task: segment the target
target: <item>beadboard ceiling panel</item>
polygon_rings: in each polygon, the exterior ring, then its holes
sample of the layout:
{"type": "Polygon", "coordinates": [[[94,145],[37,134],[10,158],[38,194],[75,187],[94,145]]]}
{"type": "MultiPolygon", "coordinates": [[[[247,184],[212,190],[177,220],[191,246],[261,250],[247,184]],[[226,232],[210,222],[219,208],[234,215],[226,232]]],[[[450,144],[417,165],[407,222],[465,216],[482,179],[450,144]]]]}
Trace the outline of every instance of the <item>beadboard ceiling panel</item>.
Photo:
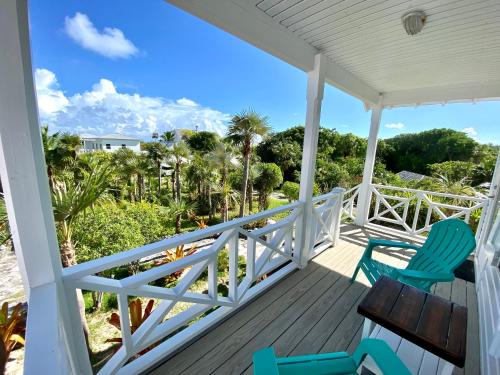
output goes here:
{"type": "Polygon", "coordinates": [[[384,104],[393,106],[452,101],[500,98],[500,0],[245,0],[167,0],[305,71],[310,69],[313,54],[320,52],[327,56],[330,63],[328,82],[369,103],[376,103],[378,94],[384,95],[384,104]],[[424,28],[419,34],[412,36],[406,34],[401,19],[404,14],[413,10],[425,11],[427,18],[424,28]]]}

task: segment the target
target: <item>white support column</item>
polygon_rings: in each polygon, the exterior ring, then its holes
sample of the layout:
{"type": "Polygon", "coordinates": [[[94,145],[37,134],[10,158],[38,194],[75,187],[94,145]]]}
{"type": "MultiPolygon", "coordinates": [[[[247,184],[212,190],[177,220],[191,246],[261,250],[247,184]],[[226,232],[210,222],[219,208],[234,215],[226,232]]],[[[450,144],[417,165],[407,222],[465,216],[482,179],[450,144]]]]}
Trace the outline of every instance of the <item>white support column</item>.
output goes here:
{"type": "Polygon", "coordinates": [[[489,235],[495,219],[495,207],[498,201],[500,190],[500,151],[497,156],[497,160],[492,178],[490,189],[488,195],[488,205],[485,212],[483,211],[482,219],[477,229],[477,233],[479,234],[479,239],[477,242],[476,252],[480,252],[482,248],[488,239],[489,235]]]}
{"type": "Polygon", "coordinates": [[[304,209],[302,217],[302,222],[298,224],[296,243],[300,248],[301,267],[306,267],[310,253],[314,244],[314,234],[312,228],[313,216],[312,207],[312,201],[315,170],[322,102],[324,90],[325,77],[326,57],[320,54],[316,54],[314,62],[314,69],[308,73],[306,118],[300,184],[299,202],[304,203],[304,209]]]}
{"type": "Polygon", "coordinates": [[[367,223],[371,199],[371,186],[376,155],[378,131],[379,131],[381,116],[383,108],[380,103],[372,109],[371,118],[371,122],[366,153],[362,183],[359,189],[355,221],[355,225],[363,226],[367,223]]]}
{"type": "MultiPolygon", "coordinates": [[[[41,138],[31,63],[27,0],[1,0],[0,8],[0,172],[14,246],[26,293],[29,297],[28,323],[25,362],[25,374],[45,372],[56,374],[67,373],[67,357],[61,334],[61,327],[68,336],[79,327],[69,327],[63,323],[69,318],[63,298],[64,292],[62,285],[62,270],[53,215],[41,138]],[[41,316],[45,319],[42,324],[41,316]]],[[[73,370],[86,368],[72,366],[73,370]]]]}

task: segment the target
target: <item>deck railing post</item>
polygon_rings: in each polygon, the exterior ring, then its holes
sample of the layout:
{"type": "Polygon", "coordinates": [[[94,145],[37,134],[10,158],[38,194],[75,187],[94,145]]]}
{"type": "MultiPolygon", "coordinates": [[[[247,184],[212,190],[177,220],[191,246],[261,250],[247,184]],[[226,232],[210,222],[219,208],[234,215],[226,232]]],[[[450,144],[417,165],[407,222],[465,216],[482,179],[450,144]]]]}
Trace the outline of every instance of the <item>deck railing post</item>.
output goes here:
{"type": "Polygon", "coordinates": [[[494,221],[496,217],[496,207],[500,193],[500,151],[498,154],[489,192],[488,197],[487,205],[483,208],[483,212],[481,216],[481,220],[476,231],[477,247],[476,251],[481,252],[482,248],[488,239],[494,221]]]}
{"type": "Polygon", "coordinates": [[[371,197],[371,187],[375,162],[377,145],[377,140],[381,117],[383,108],[380,100],[378,104],[372,108],[370,129],[369,134],[366,154],[364,168],[363,179],[359,189],[355,221],[355,225],[364,226],[368,219],[371,197]]]}
{"type": "MultiPolygon", "coordinates": [[[[28,374],[33,374],[45,371],[55,374],[64,374],[71,371],[66,367],[70,358],[73,373],[91,373],[90,364],[86,367],[76,360],[77,352],[74,331],[80,329],[69,324],[69,314],[62,284],[62,271],[47,175],[37,111],[37,106],[32,71],[30,48],[27,0],[5,0],[0,3],[0,76],[2,80],[0,87],[0,173],[5,194],[5,201],[16,255],[26,293],[29,299],[28,323],[24,372],[28,374]],[[44,326],[39,324],[41,314],[46,319],[44,326]],[[66,352],[66,347],[60,343],[65,342],[70,350],[66,352]]],[[[87,356],[85,340],[82,345],[87,356]]]]}
{"type": "Polygon", "coordinates": [[[332,190],[335,195],[334,200],[335,198],[335,205],[333,209],[332,216],[331,231],[333,239],[332,247],[336,245],[340,235],[340,227],[342,215],[343,198],[344,198],[345,189],[337,187],[332,190]]]}
{"type": "Polygon", "coordinates": [[[306,267],[309,257],[309,253],[314,245],[313,206],[312,200],[316,160],[320,121],[325,79],[326,57],[321,54],[317,54],[314,59],[314,69],[308,73],[306,117],[301,171],[299,201],[303,203],[302,220],[298,222],[296,243],[300,252],[300,263],[301,267],[306,267]]]}

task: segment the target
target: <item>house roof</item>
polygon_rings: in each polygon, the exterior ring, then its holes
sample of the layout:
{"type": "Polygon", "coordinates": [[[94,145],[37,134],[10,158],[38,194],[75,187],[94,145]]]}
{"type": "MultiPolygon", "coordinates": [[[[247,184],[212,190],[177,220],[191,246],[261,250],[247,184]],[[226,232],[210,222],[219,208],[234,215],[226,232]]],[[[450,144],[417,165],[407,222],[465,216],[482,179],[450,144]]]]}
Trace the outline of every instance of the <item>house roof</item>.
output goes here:
{"type": "Polygon", "coordinates": [[[325,77],[327,82],[362,100],[368,105],[378,104],[382,94],[382,105],[387,107],[459,101],[468,101],[500,98],[500,14],[500,6],[495,2],[476,0],[405,0],[346,0],[342,1],[324,0],[219,0],[215,2],[192,0],[166,0],[177,6],[219,27],[307,72],[313,69],[314,56],[320,52],[328,58],[325,77]],[[423,10],[427,15],[425,27],[418,35],[408,36],[402,25],[401,17],[410,10],[423,10]]]}
{"type": "Polygon", "coordinates": [[[427,177],[427,176],[417,173],[404,170],[397,173],[401,180],[406,181],[420,181],[425,178],[427,177]]]}
{"type": "Polygon", "coordinates": [[[128,140],[139,141],[141,140],[134,137],[121,134],[113,133],[112,134],[108,134],[100,136],[93,135],[89,134],[81,134],[80,137],[82,139],[86,139],[90,140],[91,139],[95,140],[100,139],[100,140],[104,139],[113,140],[128,140]]]}

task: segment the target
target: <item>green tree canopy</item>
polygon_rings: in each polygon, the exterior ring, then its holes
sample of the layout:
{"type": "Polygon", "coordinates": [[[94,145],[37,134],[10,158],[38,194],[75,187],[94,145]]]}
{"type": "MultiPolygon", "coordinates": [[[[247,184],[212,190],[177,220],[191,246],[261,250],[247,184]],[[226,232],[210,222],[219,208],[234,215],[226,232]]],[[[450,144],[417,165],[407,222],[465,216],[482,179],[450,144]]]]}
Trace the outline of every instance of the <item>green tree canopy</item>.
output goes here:
{"type": "Polygon", "coordinates": [[[386,140],[382,151],[384,155],[382,156],[388,169],[394,172],[405,170],[423,174],[430,174],[428,165],[452,160],[465,161],[472,160],[479,145],[479,144],[464,133],[450,129],[435,129],[418,133],[406,134],[402,134],[386,140]]]}
{"type": "Polygon", "coordinates": [[[283,178],[281,170],[276,164],[272,163],[258,163],[257,166],[258,175],[255,179],[254,184],[255,188],[259,191],[259,209],[262,211],[268,209],[269,203],[269,196],[273,191],[273,190],[279,186],[283,183],[283,178]]]}
{"type": "Polygon", "coordinates": [[[213,151],[218,143],[220,142],[220,138],[217,133],[206,131],[199,131],[192,134],[186,141],[191,150],[195,152],[206,153],[213,151]]]}

